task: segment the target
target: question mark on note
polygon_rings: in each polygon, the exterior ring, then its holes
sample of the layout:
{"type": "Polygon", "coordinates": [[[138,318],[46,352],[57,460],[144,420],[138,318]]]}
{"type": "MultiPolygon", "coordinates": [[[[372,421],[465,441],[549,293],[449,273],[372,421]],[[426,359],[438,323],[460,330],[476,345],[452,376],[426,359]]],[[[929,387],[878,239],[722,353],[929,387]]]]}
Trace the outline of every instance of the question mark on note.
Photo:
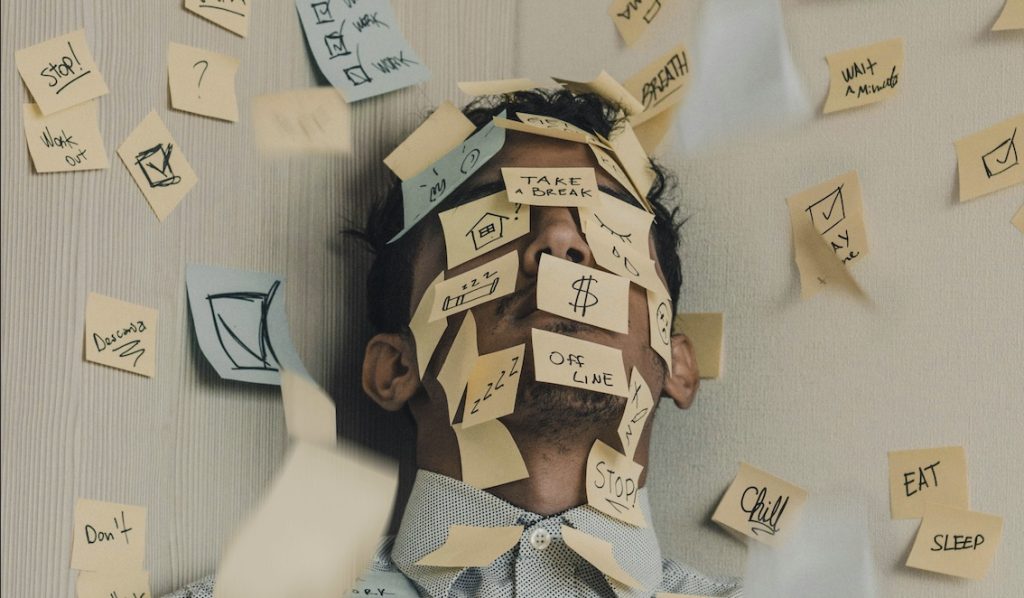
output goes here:
{"type": "MultiPolygon", "coordinates": [[[[201,86],[202,80],[209,66],[208,61],[204,60],[198,60],[193,65],[193,70],[197,66],[203,64],[202,71],[199,76],[197,83],[197,94],[198,92],[198,88],[201,86]]],[[[201,95],[197,96],[201,99],[201,95]]]]}

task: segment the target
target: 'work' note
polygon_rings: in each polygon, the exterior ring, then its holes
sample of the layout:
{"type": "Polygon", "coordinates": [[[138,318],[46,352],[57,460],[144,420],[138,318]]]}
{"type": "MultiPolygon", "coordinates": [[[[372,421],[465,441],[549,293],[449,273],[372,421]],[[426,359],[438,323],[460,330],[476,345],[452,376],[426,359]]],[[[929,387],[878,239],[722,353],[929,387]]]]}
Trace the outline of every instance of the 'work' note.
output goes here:
{"type": "Polygon", "coordinates": [[[182,151],[156,112],[152,110],[118,148],[118,154],[160,221],[167,218],[198,180],[182,151]]]}
{"type": "Polygon", "coordinates": [[[1024,152],[1018,148],[1024,148],[1024,112],[955,142],[958,166],[960,198],[962,202],[1024,182],[1024,167],[1021,163],[1021,158],[1024,152]]]}
{"type": "Polygon", "coordinates": [[[41,173],[101,169],[109,168],[109,162],[98,123],[98,104],[94,100],[45,116],[40,111],[37,104],[23,104],[23,116],[26,139],[36,172],[41,173]]]}
{"type": "Polygon", "coordinates": [[[1003,520],[1000,516],[970,511],[965,509],[929,502],[925,504],[923,518],[905,566],[976,580],[984,578],[990,569],[1001,541],[1003,520]]]}
{"type": "Polygon", "coordinates": [[[542,254],[537,274],[537,308],[549,313],[623,334],[628,333],[629,315],[629,281],[621,276],[579,264],[547,254],[542,254]]]}
{"type": "Polygon", "coordinates": [[[904,70],[904,47],[902,38],[895,38],[886,41],[833,54],[826,57],[830,75],[830,84],[828,96],[823,110],[825,114],[867,105],[884,100],[896,94],[904,70]]]}
{"type": "Polygon", "coordinates": [[[79,498],[75,504],[71,568],[86,571],[110,571],[119,569],[142,570],[145,554],[146,532],[146,507],[97,501],[79,498]]]}
{"type": "Polygon", "coordinates": [[[247,0],[185,0],[184,5],[186,9],[215,24],[244,38],[248,34],[250,15],[250,9],[247,0]]]}
{"type": "Polygon", "coordinates": [[[467,386],[466,404],[462,421],[464,428],[510,414],[514,411],[518,386],[523,366],[523,358],[525,350],[525,343],[478,357],[469,375],[467,386]]]}
{"type": "Polygon", "coordinates": [[[643,467],[599,440],[595,440],[588,457],[586,473],[586,485],[588,504],[598,510],[614,518],[639,527],[647,527],[639,502],[640,478],[643,467]]]}
{"type": "Polygon", "coordinates": [[[628,389],[621,350],[585,340],[537,329],[532,329],[532,344],[535,373],[537,381],[578,388],[624,397],[628,397],[628,389]]]}
{"type": "Polygon", "coordinates": [[[781,543],[790,529],[794,527],[808,496],[807,491],[786,481],[744,463],[740,463],[739,471],[715,510],[712,520],[721,525],[765,544],[774,545],[781,543]]]}
{"type": "Polygon", "coordinates": [[[175,109],[237,123],[238,111],[235,90],[235,75],[240,63],[237,58],[208,50],[171,42],[168,49],[168,75],[171,103],[175,109]]]}
{"type": "Polygon", "coordinates": [[[90,293],[87,298],[85,317],[85,356],[88,361],[151,377],[156,374],[156,338],[158,310],[147,307],[129,303],[95,293],[90,293]]]}
{"type": "Polygon", "coordinates": [[[963,447],[945,447],[941,448],[894,451],[888,452],[891,513],[893,519],[917,518],[923,515],[926,502],[933,502],[964,509],[969,508],[969,495],[966,457],[963,447]]]}
{"type": "Polygon", "coordinates": [[[17,51],[15,57],[17,68],[42,114],[47,115],[109,93],[109,91],[89,49],[84,28],[17,51]]]}

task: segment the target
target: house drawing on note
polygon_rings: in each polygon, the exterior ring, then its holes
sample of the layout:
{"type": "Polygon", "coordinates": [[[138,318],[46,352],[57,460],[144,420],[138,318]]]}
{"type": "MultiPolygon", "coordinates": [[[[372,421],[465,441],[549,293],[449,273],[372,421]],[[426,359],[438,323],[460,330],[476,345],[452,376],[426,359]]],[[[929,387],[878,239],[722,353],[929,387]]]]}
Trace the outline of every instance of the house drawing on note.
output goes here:
{"type": "Polygon", "coordinates": [[[491,212],[487,212],[477,220],[466,235],[470,237],[476,251],[490,244],[503,238],[503,226],[504,222],[508,217],[491,212]]]}

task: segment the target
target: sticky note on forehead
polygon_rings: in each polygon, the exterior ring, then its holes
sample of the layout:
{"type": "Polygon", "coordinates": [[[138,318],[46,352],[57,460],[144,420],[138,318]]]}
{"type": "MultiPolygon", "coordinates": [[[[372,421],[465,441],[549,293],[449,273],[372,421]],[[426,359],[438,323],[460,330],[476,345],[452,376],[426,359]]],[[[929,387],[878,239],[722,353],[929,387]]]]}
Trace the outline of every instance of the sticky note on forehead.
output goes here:
{"type": "Polygon", "coordinates": [[[550,168],[514,168],[510,167],[501,169],[509,201],[544,206],[579,206],[596,201],[598,191],[594,168],[582,167],[550,168]]]}
{"type": "Polygon", "coordinates": [[[445,101],[398,146],[384,159],[384,163],[403,181],[412,178],[443,157],[473,133],[476,127],[461,111],[450,102],[445,101]]]}
{"type": "Polygon", "coordinates": [[[517,121],[504,118],[495,118],[494,121],[497,126],[507,129],[547,137],[586,144],[595,145],[608,149],[607,141],[597,135],[588,132],[565,121],[552,117],[524,113],[520,112],[516,114],[517,121]]]}
{"type": "Polygon", "coordinates": [[[448,268],[452,268],[481,255],[499,248],[507,243],[528,233],[530,229],[530,206],[522,203],[511,203],[505,191],[502,191],[439,213],[439,217],[443,230],[448,268]]]}
{"type": "Polygon", "coordinates": [[[997,516],[929,502],[925,507],[923,518],[905,566],[976,580],[984,579],[990,569],[1001,541],[1003,524],[1003,519],[997,516]]]}
{"type": "Polygon", "coordinates": [[[105,502],[79,498],[75,504],[71,568],[86,571],[125,569],[142,569],[145,554],[146,534],[146,508],[139,506],[105,502]]]}
{"type": "Polygon", "coordinates": [[[833,54],[826,57],[830,75],[829,93],[823,110],[826,114],[838,111],[864,106],[890,98],[896,94],[900,84],[904,66],[904,48],[902,38],[894,38],[886,41],[833,54]]]}
{"type": "Polygon", "coordinates": [[[430,321],[435,321],[509,294],[515,290],[519,267],[519,253],[513,250],[483,265],[447,279],[435,287],[434,303],[431,313],[430,321]]]}
{"type": "Polygon", "coordinates": [[[923,516],[926,502],[933,502],[965,509],[969,507],[969,502],[966,455],[963,447],[943,447],[941,448],[894,451],[888,453],[889,469],[891,513],[893,519],[915,518],[923,516]]]}
{"type": "Polygon", "coordinates": [[[581,265],[547,254],[542,254],[537,275],[537,307],[549,313],[623,334],[628,333],[629,315],[629,281],[615,274],[581,265]]]}
{"type": "Polygon", "coordinates": [[[712,516],[712,520],[729,529],[768,545],[777,545],[783,542],[786,536],[795,525],[808,496],[807,491],[784,480],[741,462],[738,474],[727,490],[712,516]]]}
{"type": "Polygon", "coordinates": [[[640,476],[644,468],[598,439],[593,445],[588,456],[586,478],[588,504],[598,510],[614,518],[639,527],[646,527],[646,522],[638,502],[640,486],[640,476]]]}
{"type": "Polygon", "coordinates": [[[1024,112],[955,142],[958,166],[960,201],[965,201],[1015,185],[1024,183],[1024,112]]]}
{"type": "Polygon", "coordinates": [[[17,68],[40,110],[45,116],[108,93],[108,89],[98,67],[94,61],[85,36],[85,30],[81,29],[17,51],[15,57],[17,68]]]}
{"type": "Polygon", "coordinates": [[[537,381],[572,387],[624,397],[628,397],[628,390],[621,350],[573,337],[537,329],[532,329],[532,342],[535,373],[537,381]]]}

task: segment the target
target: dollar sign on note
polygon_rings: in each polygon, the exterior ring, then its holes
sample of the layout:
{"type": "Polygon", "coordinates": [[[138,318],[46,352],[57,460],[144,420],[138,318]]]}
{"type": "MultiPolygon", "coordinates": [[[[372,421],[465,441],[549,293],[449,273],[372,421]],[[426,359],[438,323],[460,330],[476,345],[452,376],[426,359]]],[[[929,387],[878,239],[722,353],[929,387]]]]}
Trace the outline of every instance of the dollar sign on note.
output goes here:
{"type": "Polygon", "coordinates": [[[580,278],[573,282],[571,286],[576,292],[575,300],[569,303],[575,313],[579,314],[581,317],[585,317],[587,308],[595,305],[599,302],[597,296],[590,291],[591,284],[596,281],[593,276],[589,275],[580,278]]]}

